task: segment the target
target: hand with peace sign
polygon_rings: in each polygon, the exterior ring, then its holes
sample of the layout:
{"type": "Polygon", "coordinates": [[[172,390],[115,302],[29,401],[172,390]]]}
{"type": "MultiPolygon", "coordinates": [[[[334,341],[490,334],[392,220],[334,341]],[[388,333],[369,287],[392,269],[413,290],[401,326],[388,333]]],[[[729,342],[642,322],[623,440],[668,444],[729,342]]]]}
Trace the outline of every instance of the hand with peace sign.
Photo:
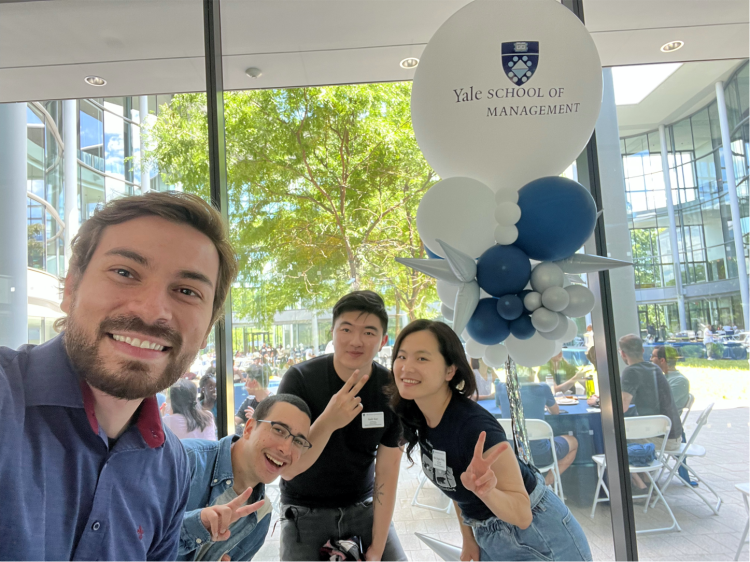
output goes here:
{"type": "Polygon", "coordinates": [[[502,442],[484,455],[484,446],[486,438],[486,432],[482,431],[480,435],[474,450],[474,454],[471,462],[464,473],[460,476],[462,483],[466,489],[475,493],[480,499],[485,500],[493,489],[497,487],[497,478],[492,468],[493,464],[504,451],[510,447],[509,441],[502,442]]]}
{"type": "Polygon", "coordinates": [[[357,396],[369,378],[369,375],[360,376],[360,370],[355,370],[351,376],[337,393],[333,395],[321,416],[321,419],[325,417],[327,425],[333,430],[339,429],[349,424],[362,410],[361,398],[357,396]]]}
{"type": "Polygon", "coordinates": [[[248,487],[243,493],[229,503],[221,505],[216,505],[202,509],[200,515],[201,522],[211,535],[213,541],[226,541],[230,536],[229,526],[242,517],[244,517],[256,511],[264,504],[264,499],[250,505],[245,505],[252,492],[252,488],[248,487]]]}

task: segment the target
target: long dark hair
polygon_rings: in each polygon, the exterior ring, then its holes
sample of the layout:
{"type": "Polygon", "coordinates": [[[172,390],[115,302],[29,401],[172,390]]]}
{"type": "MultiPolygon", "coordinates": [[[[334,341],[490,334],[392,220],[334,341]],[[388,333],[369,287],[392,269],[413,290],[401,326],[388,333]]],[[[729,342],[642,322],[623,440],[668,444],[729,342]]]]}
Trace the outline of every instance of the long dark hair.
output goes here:
{"type": "MultiPolygon", "coordinates": [[[[447,383],[453,394],[468,397],[472,396],[476,391],[476,381],[473,371],[466,358],[466,354],[458,337],[448,325],[440,322],[422,319],[413,321],[399,333],[393,348],[392,360],[394,363],[404,339],[412,333],[423,331],[429,331],[434,335],[438,343],[439,351],[447,366],[456,366],[455,376],[447,383]]],[[[390,405],[402,421],[404,428],[404,441],[407,445],[406,451],[408,459],[412,462],[411,453],[417,444],[420,431],[426,429],[426,419],[414,401],[401,398],[398,392],[392,366],[391,369],[391,379],[385,390],[390,397],[390,405]]]]}
{"type": "Polygon", "coordinates": [[[197,403],[197,389],[193,383],[185,379],[180,379],[171,387],[169,392],[172,411],[176,414],[180,414],[186,419],[188,432],[195,430],[198,426],[202,432],[209,425],[213,418],[211,412],[202,409],[197,403]]]}

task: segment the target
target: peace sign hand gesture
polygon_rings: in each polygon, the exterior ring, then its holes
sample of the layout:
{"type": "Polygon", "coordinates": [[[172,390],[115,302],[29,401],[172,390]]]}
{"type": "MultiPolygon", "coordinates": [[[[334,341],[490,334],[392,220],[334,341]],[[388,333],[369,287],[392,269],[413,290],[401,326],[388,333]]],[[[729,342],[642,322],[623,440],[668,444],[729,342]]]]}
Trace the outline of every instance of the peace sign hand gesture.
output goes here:
{"type": "Polygon", "coordinates": [[[221,505],[216,505],[202,509],[200,513],[200,519],[204,526],[210,533],[213,541],[224,541],[228,539],[230,535],[229,526],[237,520],[250,514],[258,510],[263,505],[264,499],[250,505],[245,505],[252,492],[252,488],[250,487],[229,503],[221,505]]]}
{"type": "Polygon", "coordinates": [[[337,393],[332,396],[321,417],[325,416],[328,422],[329,426],[336,430],[348,425],[362,410],[361,398],[357,396],[369,378],[367,375],[360,376],[360,370],[355,370],[351,376],[337,393]]]}
{"type": "Polygon", "coordinates": [[[485,455],[483,454],[486,437],[486,432],[482,431],[480,435],[474,450],[474,455],[471,462],[464,473],[460,476],[462,483],[466,489],[475,493],[480,499],[484,500],[497,485],[497,477],[492,469],[492,465],[503,452],[511,446],[508,441],[501,443],[485,455]]]}

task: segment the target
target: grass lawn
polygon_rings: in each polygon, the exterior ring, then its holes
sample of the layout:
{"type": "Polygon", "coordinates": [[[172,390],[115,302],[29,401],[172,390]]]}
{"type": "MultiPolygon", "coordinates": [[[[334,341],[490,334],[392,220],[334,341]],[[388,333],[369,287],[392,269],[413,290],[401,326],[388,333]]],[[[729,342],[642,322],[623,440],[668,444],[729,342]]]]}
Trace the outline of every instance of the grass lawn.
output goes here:
{"type": "Polygon", "coordinates": [[[728,400],[733,401],[747,401],[747,405],[750,405],[750,371],[747,361],[740,361],[722,360],[710,361],[706,359],[688,359],[677,364],[677,369],[690,380],[690,392],[695,396],[698,403],[703,404],[712,401],[716,402],[728,400]]]}

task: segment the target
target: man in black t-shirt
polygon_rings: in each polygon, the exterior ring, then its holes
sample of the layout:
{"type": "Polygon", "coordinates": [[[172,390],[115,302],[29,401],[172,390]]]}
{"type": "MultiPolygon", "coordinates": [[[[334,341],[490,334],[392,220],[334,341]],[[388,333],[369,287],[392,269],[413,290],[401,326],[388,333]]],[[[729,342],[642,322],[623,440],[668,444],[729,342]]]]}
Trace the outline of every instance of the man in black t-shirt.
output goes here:
{"type": "Polygon", "coordinates": [[[401,430],[400,422],[390,408],[383,390],[390,378],[389,371],[372,361],[387,341],[387,312],[380,296],[370,291],[355,291],[341,298],[333,308],[333,329],[334,353],[313,359],[291,367],[283,378],[278,392],[298,395],[310,406],[313,423],[309,439],[313,446],[290,472],[284,475],[281,485],[282,516],[281,539],[281,560],[319,560],[319,550],[327,541],[360,537],[366,552],[366,560],[407,560],[391,521],[393,513],[401,456],[399,445],[401,430]]]}

